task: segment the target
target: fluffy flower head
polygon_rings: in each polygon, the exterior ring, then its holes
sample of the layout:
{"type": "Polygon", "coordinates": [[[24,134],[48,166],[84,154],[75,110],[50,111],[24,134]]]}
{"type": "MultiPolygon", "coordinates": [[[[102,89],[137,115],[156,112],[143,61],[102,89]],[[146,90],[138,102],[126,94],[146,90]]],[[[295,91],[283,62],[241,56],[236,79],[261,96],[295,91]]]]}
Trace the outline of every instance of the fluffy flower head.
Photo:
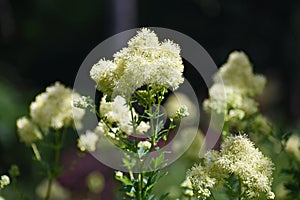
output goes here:
{"type": "Polygon", "coordinates": [[[226,63],[222,66],[216,75],[215,74],[214,80],[217,84],[223,82],[227,86],[234,88],[234,90],[238,91],[241,93],[251,96],[255,96],[260,95],[266,83],[266,80],[264,76],[260,75],[253,74],[253,68],[251,64],[247,55],[243,52],[234,51],[230,54],[228,59],[226,63]]]}
{"type": "Polygon", "coordinates": [[[106,100],[106,96],[104,96],[101,101],[100,108],[100,114],[102,117],[106,117],[107,121],[110,123],[116,123],[118,124],[120,129],[128,134],[132,134],[133,130],[131,123],[131,113],[129,109],[129,107],[126,103],[126,101],[123,97],[119,96],[115,97],[115,99],[111,102],[107,102],[106,100]]]}
{"type": "Polygon", "coordinates": [[[274,199],[275,195],[271,190],[272,180],[272,173],[274,169],[274,166],[270,159],[266,157],[260,152],[248,138],[241,136],[228,137],[221,146],[221,151],[219,152],[211,151],[205,154],[203,162],[189,170],[187,175],[191,182],[196,196],[204,199],[208,198],[211,194],[212,189],[225,183],[225,179],[231,175],[234,175],[241,180],[243,189],[250,199],[259,197],[263,193],[267,199],[274,199]]]}
{"type": "Polygon", "coordinates": [[[143,146],[143,148],[148,150],[149,149],[151,148],[152,144],[148,141],[140,141],[138,144],[138,148],[142,148],[143,146]]]}
{"type": "Polygon", "coordinates": [[[81,134],[78,140],[78,144],[77,145],[81,151],[95,151],[96,149],[96,145],[99,139],[99,136],[95,133],[91,131],[87,130],[85,134],[81,134]]]}
{"type": "Polygon", "coordinates": [[[50,128],[57,130],[63,127],[67,127],[73,125],[74,121],[79,122],[81,118],[82,118],[84,114],[84,110],[77,108],[73,108],[73,99],[80,98],[77,93],[73,93],[71,89],[67,88],[63,85],[57,82],[55,84],[46,88],[46,91],[40,94],[36,97],[35,101],[31,103],[30,108],[30,115],[32,119],[36,124],[40,126],[43,131],[47,131],[50,128]],[[73,115],[73,110],[75,114],[73,115]]]}
{"type": "Polygon", "coordinates": [[[90,72],[90,76],[97,84],[97,89],[106,93],[111,93],[114,86],[114,82],[117,77],[116,71],[117,65],[113,62],[109,60],[101,59],[100,61],[93,66],[90,72]]]}
{"type": "Polygon", "coordinates": [[[2,189],[6,186],[10,184],[10,178],[6,175],[2,175],[0,181],[0,191],[2,189]]]}
{"type": "MultiPolygon", "coordinates": [[[[214,76],[214,83],[209,90],[209,98],[204,101],[203,104],[204,109],[208,112],[214,111],[216,113],[224,115],[225,122],[229,123],[229,126],[235,128],[239,131],[245,131],[246,124],[241,123],[257,114],[259,110],[258,105],[255,99],[257,95],[261,94],[267,81],[264,76],[255,74],[253,72],[253,68],[246,54],[242,52],[235,51],[230,54],[227,61],[214,76]]],[[[261,127],[257,128],[253,127],[255,129],[253,130],[260,129],[267,133],[271,132],[266,119],[262,117],[256,118],[254,123],[261,127]]]]}
{"type": "MultiPolygon", "coordinates": [[[[106,118],[107,121],[111,124],[116,123],[118,128],[123,132],[124,132],[128,135],[132,134],[133,132],[132,118],[130,109],[125,99],[121,96],[116,96],[112,102],[107,102],[106,100],[106,96],[104,96],[101,101],[100,108],[99,107],[100,115],[100,116],[106,118]]],[[[137,133],[139,134],[143,134],[147,132],[150,127],[149,123],[148,122],[144,122],[142,121],[136,128],[137,133]]],[[[132,110],[134,118],[138,116],[134,110],[132,110]]],[[[111,133],[110,134],[112,137],[111,133]]]]}
{"type": "Polygon", "coordinates": [[[259,193],[265,193],[268,199],[272,199],[273,193],[271,190],[272,180],[272,173],[274,169],[274,165],[271,160],[263,155],[254,145],[249,139],[244,136],[240,135],[241,136],[230,137],[225,140],[222,146],[222,149],[220,153],[220,156],[216,162],[222,169],[228,173],[234,174],[240,178],[248,190],[247,192],[252,196],[256,194],[258,198],[259,193]]]}
{"type": "Polygon", "coordinates": [[[125,97],[132,94],[134,91],[144,85],[149,84],[161,85],[166,87],[176,89],[184,80],[182,76],[183,68],[182,59],[180,55],[180,46],[169,40],[165,40],[164,42],[159,42],[157,35],[152,31],[146,28],[142,28],[128,43],[128,47],[122,49],[114,54],[114,60],[110,61],[101,59],[91,70],[90,74],[92,78],[98,85],[99,90],[110,96],[113,92],[113,96],[121,95],[125,97]]]}
{"type": "Polygon", "coordinates": [[[187,179],[191,180],[193,191],[194,189],[194,194],[197,198],[206,199],[211,196],[211,190],[219,185],[221,181],[224,177],[222,173],[221,174],[219,170],[215,170],[215,164],[214,164],[217,153],[218,152],[211,151],[213,152],[209,152],[205,155],[205,159],[203,164],[200,164],[193,167],[189,170],[187,174],[187,179]]]}

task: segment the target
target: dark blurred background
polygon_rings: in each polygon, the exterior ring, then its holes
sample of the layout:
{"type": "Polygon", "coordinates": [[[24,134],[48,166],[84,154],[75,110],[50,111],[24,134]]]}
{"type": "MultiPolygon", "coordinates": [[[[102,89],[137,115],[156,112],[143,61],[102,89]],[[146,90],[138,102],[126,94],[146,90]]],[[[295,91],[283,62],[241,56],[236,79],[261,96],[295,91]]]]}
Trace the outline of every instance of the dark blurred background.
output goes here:
{"type": "MultiPolygon", "coordinates": [[[[260,99],[263,111],[271,118],[283,126],[295,126],[299,123],[300,107],[300,95],[298,94],[300,86],[300,0],[277,1],[271,0],[254,0],[250,1],[232,0],[159,0],[144,1],[132,0],[25,0],[0,0],[0,172],[7,170],[9,164],[30,158],[30,152],[21,147],[15,147],[18,142],[15,129],[15,121],[17,117],[28,113],[28,106],[36,94],[44,90],[46,86],[58,80],[69,86],[72,86],[78,69],[85,58],[91,50],[108,37],[125,30],[138,27],[162,27],[176,30],[190,36],[201,44],[207,51],[218,66],[225,62],[229,53],[234,50],[243,50],[248,54],[254,66],[255,72],[266,74],[268,81],[267,89],[260,99]],[[6,152],[12,152],[9,156],[6,152]]],[[[195,86],[203,95],[207,95],[207,88],[194,82],[195,86]]],[[[186,76],[191,76],[187,70],[186,76]]]]}
{"type": "Polygon", "coordinates": [[[26,95],[26,89],[45,86],[57,80],[72,85],[78,68],[89,52],[99,43],[112,35],[131,28],[150,26],[164,27],[179,31],[195,39],[206,49],[218,66],[222,64],[232,50],[243,50],[248,54],[254,65],[256,71],[273,77],[278,82],[281,95],[280,108],[285,116],[294,122],[299,116],[299,97],[297,93],[300,83],[298,78],[300,73],[300,2],[296,0],[279,1],[263,0],[244,1],[232,0],[169,0],[160,1],[156,0],[148,1],[126,0],[90,0],[84,1],[72,0],[0,0],[0,24],[1,28],[0,49],[0,77],[9,82],[26,95]]]}

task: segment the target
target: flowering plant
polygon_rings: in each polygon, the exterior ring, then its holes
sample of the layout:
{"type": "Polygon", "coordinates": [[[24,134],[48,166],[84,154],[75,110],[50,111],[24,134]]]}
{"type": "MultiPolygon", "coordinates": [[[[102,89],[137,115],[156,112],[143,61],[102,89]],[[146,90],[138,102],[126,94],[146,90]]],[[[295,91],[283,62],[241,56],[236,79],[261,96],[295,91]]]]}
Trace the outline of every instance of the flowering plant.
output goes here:
{"type": "MultiPolygon", "coordinates": [[[[162,145],[167,142],[169,131],[175,128],[174,120],[178,120],[188,115],[187,107],[182,105],[173,116],[169,118],[169,124],[164,123],[165,114],[160,109],[165,96],[168,92],[168,88],[176,89],[183,81],[182,73],[183,67],[179,46],[168,39],[163,42],[159,42],[158,38],[154,32],[147,29],[142,29],[128,42],[128,46],[113,55],[114,59],[113,61],[102,59],[92,67],[90,74],[91,78],[97,83],[97,89],[104,94],[98,110],[85,96],[75,104],[79,107],[84,108],[91,106],[100,119],[98,125],[94,131],[89,131],[85,134],[81,135],[78,141],[78,145],[81,150],[86,150],[95,151],[97,148],[97,142],[102,135],[108,137],[112,143],[124,151],[123,165],[127,167],[128,175],[120,171],[116,171],[115,178],[123,183],[123,190],[128,197],[139,200],[146,199],[159,199],[150,192],[160,177],[166,174],[161,174],[160,169],[164,163],[164,153],[161,149],[162,145]],[[149,156],[152,151],[159,153],[156,157],[149,156]]],[[[159,198],[163,199],[167,196],[164,195],[159,198]]]]}
{"type": "Polygon", "coordinates": [[[81,97],[70,89],[58,82],[57,81],[55,84],[46,88],[46,91],[38,95],[35,100],[30,106],[30,118],[24,116],[17,120],[17,125],[20,141],[31,147],[33,151],[36,160],[44,167],[48,182],[46,191],[43,195],[45,200],[50,199],[53,182],[61,174],[61,167],[59,163],[61,151],[64,145],[64,140],[66,136],[66,129],[75,123],[79,123],[85,112],[84,110],[78,109],[73,107],[73,98],[75,99],[81,97]],[[48,160],[47,159],[47,155],[41,155],[38,147],[50,149],[54,155],[53,162],[48,160]],[[75,115],[73,115],[73,111],[75,111],[75,115]]]}
{"type": "MultiPolygon", "coordinates": [[[[209,96],[203,103],[203,109],[209,114],[214,113],[222,117],[224,121],[219,145],[203,154],[194,156],[199,150],[201,145],[199,141],[207,139],[202,133],[197,133],[196,144],[191,152],[187,153],[193,157],[194,166],[180,171],[184,174],[186,169],[186,176],[179,187],[183,189],[180,195],[169,193],[157,194],[153,191],[160,181],[169,173],[163,169],[167,164],[169,151],[164,148],[172,139],[176,135],[175,131],[183,118],[195,117],[192,103],[187,100],[173,109],[174,101],[165,101],[174,97],[168,94],[177,89],[184,81],[183,75],[184,69],[180,46],[171,40],[160,41],[154,32],[146,28],[142,28],[128,41],[127,46],[113,54],[113,60],[103,58],[91,67],[90,77],[96,84],[96,88],[100,98],[95,100],[87,96],[81,96],[76,92],[58,82],[46,88],[46,91],[39,94],[31,104],[29,116],[20,117],[16,122],[18,134],[20,141],[32,149],[35,161],[41,165],[44,172],[46,188],[38,190],[42,199],[67,199],[56,194],[54,190],[62,191],[56,180],[62,173],[63,166],[60,162],[61,153],[64,146],[67,132],[76,125],[77,130],[84,127],[83,119],[87,109],[95,114],[98,120],[97,125],[90,130],[81,131],[77,143],[78,149],[83,152],[110,154],[109,150],[103,153],[102,148],[109,145],[115,147],[121,156],[115,159],[121,160],[114,174],[114,178],[122,184],[121,191],[123,199],[150,200],[177,199],[275,199],[273,184],[275,165],[271,158],[271,154],[266,153],[259,145],[262,140],[266,141],[273,145],[280,144],[280,151],[289,155],[291,166],[283,172],[296,178],[285,182],[286,193],[291,200],[299,198],[300,183],[298,178],[300,170],[299,136],[295,133],[283,135],[277,132],[271,122],[260,111],[258,96],[262,94],[266,83],[266,77],[253,73],[253,67],[247,55],[243,52],[234,51],[229,56],[227,61],[213,77],[214,83],[209,89],[209,96]],[[167,114],[164,108],[174,110],[167,114]]],[[[2,175],[0,181],[0,191],[12,182],[14,185],[20,173],[17,166],[12,166],[8,175],[2,175]]],[[[102,177],[97,174],[90,178],[88,184],[101,186],[102,177]]],[[[188,132],[192,130],[198,131],[198,127],[191,127],[184,129],[187,137],[181,140],[190,140],[188,132]]],[[[181,151],[180,142],[171,150],[181,151]]]]}

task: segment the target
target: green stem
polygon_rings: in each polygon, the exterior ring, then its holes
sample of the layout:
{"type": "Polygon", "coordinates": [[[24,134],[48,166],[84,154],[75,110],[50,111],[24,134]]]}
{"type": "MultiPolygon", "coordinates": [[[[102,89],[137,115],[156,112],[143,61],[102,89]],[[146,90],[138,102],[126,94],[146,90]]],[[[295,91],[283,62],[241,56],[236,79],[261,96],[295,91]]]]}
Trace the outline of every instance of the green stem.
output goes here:
{"type": "Polygon", "coordinates": [[[156,134],[154,128],[153,112],[152,111],[152,99],[151,94],[152,96],[151,91],[149,85],[147,85],[148,99],[148,109],[150,121],[150,129],[151,133],[150,134],[152,139],[151,144],[152,142],[152,149],[156,144],[156,134]]]}
{"type": "Polygon", "coordinates": [[[142,173],[141,171],[138,175],[139,189],[138,194],[138,198],[139,200],[143,200],[143,193],[142,195],[143,191],[142,193],[143,187],[143,182],[142,177],[143,179],[142,174],[142,173]]]}
{"type": "Polygon", "coordinates": [[[240,178],[237,180],[239,180],[238,183],[239,183],[238,188],[238,196],[239,194],[238,199],[241,200],[242,198],[242,182],[240,178]]]}
{"type": "Polygon", "coordinates": [[[137,148],[138,141],[137,137],[136,128],[136,122],[134,118],[134,116],[132,103],[130,100],[129,104],[130,108],[131,117],[133,128],[134,140],[136,148],[137,148]]]}
{"type": "MultiPolygon", "coordinates": [[[[157,132],[158,134],[160,130],[158,130],[156,129],[160,126],[158,126],[160,119],[160,117],[158,117],[156,119],[155,133],[155,137],[157,137],[157,132]]],[[[156,112],[158,116],[160,116],[160,106],[161,102],[159,101],[158,100],[157,108],[155,112],[155,114],[156,112]]]]}
{"type": "Polygon", "coordinates": [[[47,192],[46,195],[45,200],[49,200],[51,195],[51,190],[53,181],[53,177],[51,176],[50,175],[48,182],[47,192]]]}
{"type": "Polygon", "coordinates": [[[134,180],[134,176],[132,170],[133,169],[129,169],[129,175],[131,180],[134,180]]]}
{"type": "Polygon", "coordinates": [[[62,133],[56,132],[55,133],[55,142],[54,163],[52,167],[48,172],[48,181],[47,192],[44,200],[48,200],[50,199],[52,187],[54,179],[58,177],[58,176],[57,172],[59,167],[59,163],[60,155],[64,140],[65,136],[65,131],[60,132],[62,133]]]}
{"type": "Polygon", "coordinates": [[[142,170],[144,165],[144,161],[142,160],[138,160],[138,169],[140,172],[138,174],[138,178],[137,176],[138,182],[138,192],[137,199],[139,200],[143,200],[144,195],[143,190],[144,189],[143,186],[144,188],[143,183],[143,170],[142,170]]]}
{"type": "Polygon", "coordinates": [[[32,143],[31,146],[34,153],[35,157],[38,161],[41,161],[41,157],[38,149],[35,143],[32,143]]]}
{"type": "Polygon", "coordinates": [[[222,136],[222,141],[225,141],[227,137],[228,138],[231,134],[230,133],[230,128],[228,123],[226,122],[225,122],[223,127],[222,136]]]}
{"type": "MultiPolygon", "coordinates": [[[[158,99],[158,107],[156,107],[154,108],[155,110],[153,112],[153,104],[156,101],[152,99],[152,95],[151,90],[149,85],[147,85],[148,101],[147,108],[149,115],[150,127],[150,131],[152,147],[151,147],[150,151],[155,147],[156,143],[158,130],[155,129],[158,127],[159,121],[159,117],[156,116],[157,115],[159,116],[159,109],[160,109],[159,105],[161,104],[161,100],[158,99]],[[156,123],[156,127],[155,125],[156,123]]],[[[144,161],[146,160],[145,157],[143,158],[138,160],[138,168],[140,172],[137,175],[138,182],[137,195],[137,199],[139,200],[143,200],[146,195],[145,193],[144,195],[144,184],[143,180],[144,176],[143,169],[144,161]]],[[[133,119],[132,106],[132,104],[130,104],[131,114],[132,119],[133,119]]],[[[135,131],[135,122],[133,122],[134,129],[134,133],[135,131]]],[[[137,140],[136,135],[134,135],[135,137],[135,141],[137,140]]]]}

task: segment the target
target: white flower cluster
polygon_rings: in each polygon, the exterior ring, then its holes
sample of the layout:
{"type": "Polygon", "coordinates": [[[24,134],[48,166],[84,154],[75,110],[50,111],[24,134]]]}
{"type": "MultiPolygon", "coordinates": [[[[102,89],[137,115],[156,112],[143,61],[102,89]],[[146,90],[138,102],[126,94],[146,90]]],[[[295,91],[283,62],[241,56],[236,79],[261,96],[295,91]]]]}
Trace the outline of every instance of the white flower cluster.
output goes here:
{"type": "Polygon", "coordinates": [[[123,178],[123,172],[119,171],[116,171],[115,174],[115,176],[121,179],[123,178]]]}
{"type": "Polygon", "coordinates": [[[107,102],[106,100],[106,96],[104,96],[101,101],[100,105],[100,109],[99,109],[101,117],[105,117],[110,124],[117,123],[119,128],[124,132],[130,134],[133,132],[133,127],[131,122],[132,120],[131,113],[129,107],[126,103],[125,99],[121,96],[117,96],[112,102],[107,102]]]}
{"type": "Polygon", "coordinates": [[[92,98],[88,96],[82,96],[82,97],[78,99],[79,98],[74,99],[73,104],[73,106],[78,108],[85,109],[89,107],[89,106],[93,106],[94,105],[93,102],[92,98]]]}
{"type": "Polygon", "coordinates": [[[228,137],[222,145],[222,149],[220,153],[219,157],[216,163],[225,171],[230,174],[234,174],[239,177],[242,181],[243,185],[247,188],[247,193],[250,198],[259,197],[259,193],[265,193],[268,199],[274,199],[275,195],[271,190],[272,180],[272,173],[274,169],[274,165],[271,160],[263,155],[254,145],[249,139],[244,136],[228,137]]]}
{"type": "Polygon", "coordinates": [[[40,129],[46,133],[50,129],[58,130],[64,127],[68,127],[74,124],[74,122],[78,122],[78,125],[85,112],[84,110],[77,108],[73,107],[73,99],[79,98],[79,95],[63,85],[57,82],[55,84],[46,88],[46,91],[40,94],[36,97],[35,101],[31,103],[30,108],[30,115],[31,119],[24,117],[17,120],[17,126],[20,140],[28,144],[35,142],[37,140],[42,139],[42,135],[40,129]]]}
{"type": "Polygon", "coordinates": [[[182,105],[176,112],[175,115],[175,119],[181,119],[185,117],[189,116],[189,114],[188,107],[186,105],[182,105]]]}
{"type": "Polygon", "coordinates": [[[253,74],[253,68],[251,64],[247,55],[243,52],[234,51],[230,54],[228,59],[226,63],[221,67],[217,73],[214,78],[215,83],[221,83],[223,82],[225,86],[229,86],[240,93],[253,97],[261,94],[263,90],[266,83],[266,79],[263,75],[259,75],[253,74]]]}
{"type": "Polygon", "coordinates": [[[187,178],[183,181],[185,182],[182,182],[180,186],[185,189],[184,194],[188,196],[192,196],[190,197],[194,196],[192,184],[189,178],[187,178]]]}
{"type": "Polygon", "coordinates": [[[99,139],[99,137],[96,133],[89,130],[87,130],[85,134],[81,134],[78,140],[78,146],[81,151],[95,151],[96,149],[96,145],[99,139]]]}
{"type": "Polygon", "coordinates": [[[113,61],[102,59],[92,67],[90,74],[91,78],[97,83],[97,88],[105,94],[111,95],[114,92],[114,96],[121,95],[125,97],[132,94],[137,89],[144,85],[149,84],[161,85],[166,87],[176,89],[184,80],[182,76],[183,70],[184,68],[182,63],[182,59],[180,55],[180,48],[178,44],[176,44],[169,40],[160,43],[156,34],[152,31],[146,28],[142,28],[128,43],[128,46],[115,53],[113,61]]]}
{"type": "Polygon", "coordinates": [[[203,164],[200,164],[193,167],[187,172],[187,179],[189,179],[190,180],[192,184],[192,188],[196,197],[200,199],[206,199],[211,196],[211,190],[218,187],[219,186],[223,183],[224,178],[228,177],[220,170],[216,164],[216,161],[218,157],[218,152],[214,151],[210,151],[206,153],[204,157],[203,164]]]}
{"type": "Polygon", "coordinates": [[[137,146],[139,147],[137,148],[144,148],[142,149],[147,150],[151,149],[152,145],[149,141],[140,141],[137,146]]]}
{"type": "Polygon", "coordinates": [[[0,181],[0,191],[2,189],[6,186],[10,184],[10,178],[6,175],[2,175],[0,181]]]}
{"type": "Polygon", "coordinates": [[[192,182],[194,190],[199,197],[208,198],[211,194],[210,190],[223,181],[227,177],[232,174],[241,180],[243,189],[246,193],[249,199],[257,198],[263,193],[267,199],[274,199],[276,195],[271,191],[272,179],[272,173],[274,169],[274,166],[271,160],[263,155],[247,137],[239,135],[241,136],[228,137],[221,146],[221,151],[218,153],[214,152],[212,157],[211,151],[206,154],[204,163],[191,169],[188,173],[188,177],[192,182]]]}
{"type": "MultiPolygon", "coordinates": [[[[100,107],[99,112],[100,110],[100,116],[106,118],[107,122],[111,123],[112,124],[116,123],[119,130],[129,135],[133,133],[133,130],[132,117],[138,117],[138,116],[134,110],[132,110],[132,115],[129,107],[127,104],[125,99],[121,96],[116,96],[112,102],[107,102],[106,100],[106,96],[104,96],[101,101],[100,107]]],[[[141,122],[136,128],[136,134],[143,134],[147,132],[149,130],[150,126],[148,122],[141,121],[141,122]]]]}
{"type": "MultiPolygon", "coordinates": [[[[247,119],[251,116],[259,113],[258,104],[255,100],[256,96],[262,93],[266,83],[265,76],[253,74],[253,68],[246,54],[242,52],[235,51],[230,54],[226,63],[222,66],[214,77],[214,84],[209,90],[209,99],[204,100],[203,106],[206,111],[213,111],[224,115],[225,119],[232,127],[236,127],[239,131],[243,131],[247,125],[246,123],[242,123],[242,121],[247,119]]],[[[270,131],[271,129],[267,119],[260,115],[258,115],[258,118],[253,120],[253,124],[257,122],[257,126],[264,126],[259,128],[264,131],[270,131]]]]}
{"type": "Polygon", "coordinates": [[[50,127],[56,130],[73,125],[73,121],[78,121],[82,118],[84,114],[84,110],[73,107],[73,99],[78,99],[81,97],[76,93],[74,93],[71,89],[67,88],[63,85],[58,82],[51,86],[46,88],[46,92],[41,93],[36,97],[35,101],[31,103],[30,108],[30,115],[33,121],[40,126],[42,130],[47,131],[50,127]],[[75,112],[73,116],[73,108],[75,112]]]}
{"type": "MultiPolygon", "coordinates": [[[[110,102],[106,101],[106,95],[102,98],[99,109],[101,119],[94,131],[88,131],[84,134],[80,135],[78,142],[78,146],[81,151],[96,151],[96,145],[99,139],[99,135],[104,135],[114,140],[120,140],[119,136],[122,135],[124,138],[134,133],[134,130],[132,121],[132,117],[138,118],[138,114],[134,110],[130,111],[130,107],[127,104],[125,99],[120,96],[116,96],[113,101],[110,102]]],[[[148,122],[141,121],[135,129],[135,134],[145,134],[151,128],[148,122]]]]}
{"type": "Polygon", "coordinates": [[[182,110],[187,112],[185,112],[186,117],[188,114],[189,119],[197,118],[197,111],[196,106],[186,94],[179,92],[177,92],[170,95],[169,96],[166,101],[164,105],[164,109],[165,109],[168,116],[169,117],[173,118],[180,109],[184,109],[182,110]],[[184,107],[186,108],[181,108],[184,107]]]}
{"type": "Polygon", "coordinates": [[[19,134],[20,141],[25,142],[23,143],[29,144],[33,143],[38,140],[41,140],[43,137],[42,133],[40,131],[35,123],[30,120],[26,117],[22,117],[17,120],[18,136],[19,134]]]}

